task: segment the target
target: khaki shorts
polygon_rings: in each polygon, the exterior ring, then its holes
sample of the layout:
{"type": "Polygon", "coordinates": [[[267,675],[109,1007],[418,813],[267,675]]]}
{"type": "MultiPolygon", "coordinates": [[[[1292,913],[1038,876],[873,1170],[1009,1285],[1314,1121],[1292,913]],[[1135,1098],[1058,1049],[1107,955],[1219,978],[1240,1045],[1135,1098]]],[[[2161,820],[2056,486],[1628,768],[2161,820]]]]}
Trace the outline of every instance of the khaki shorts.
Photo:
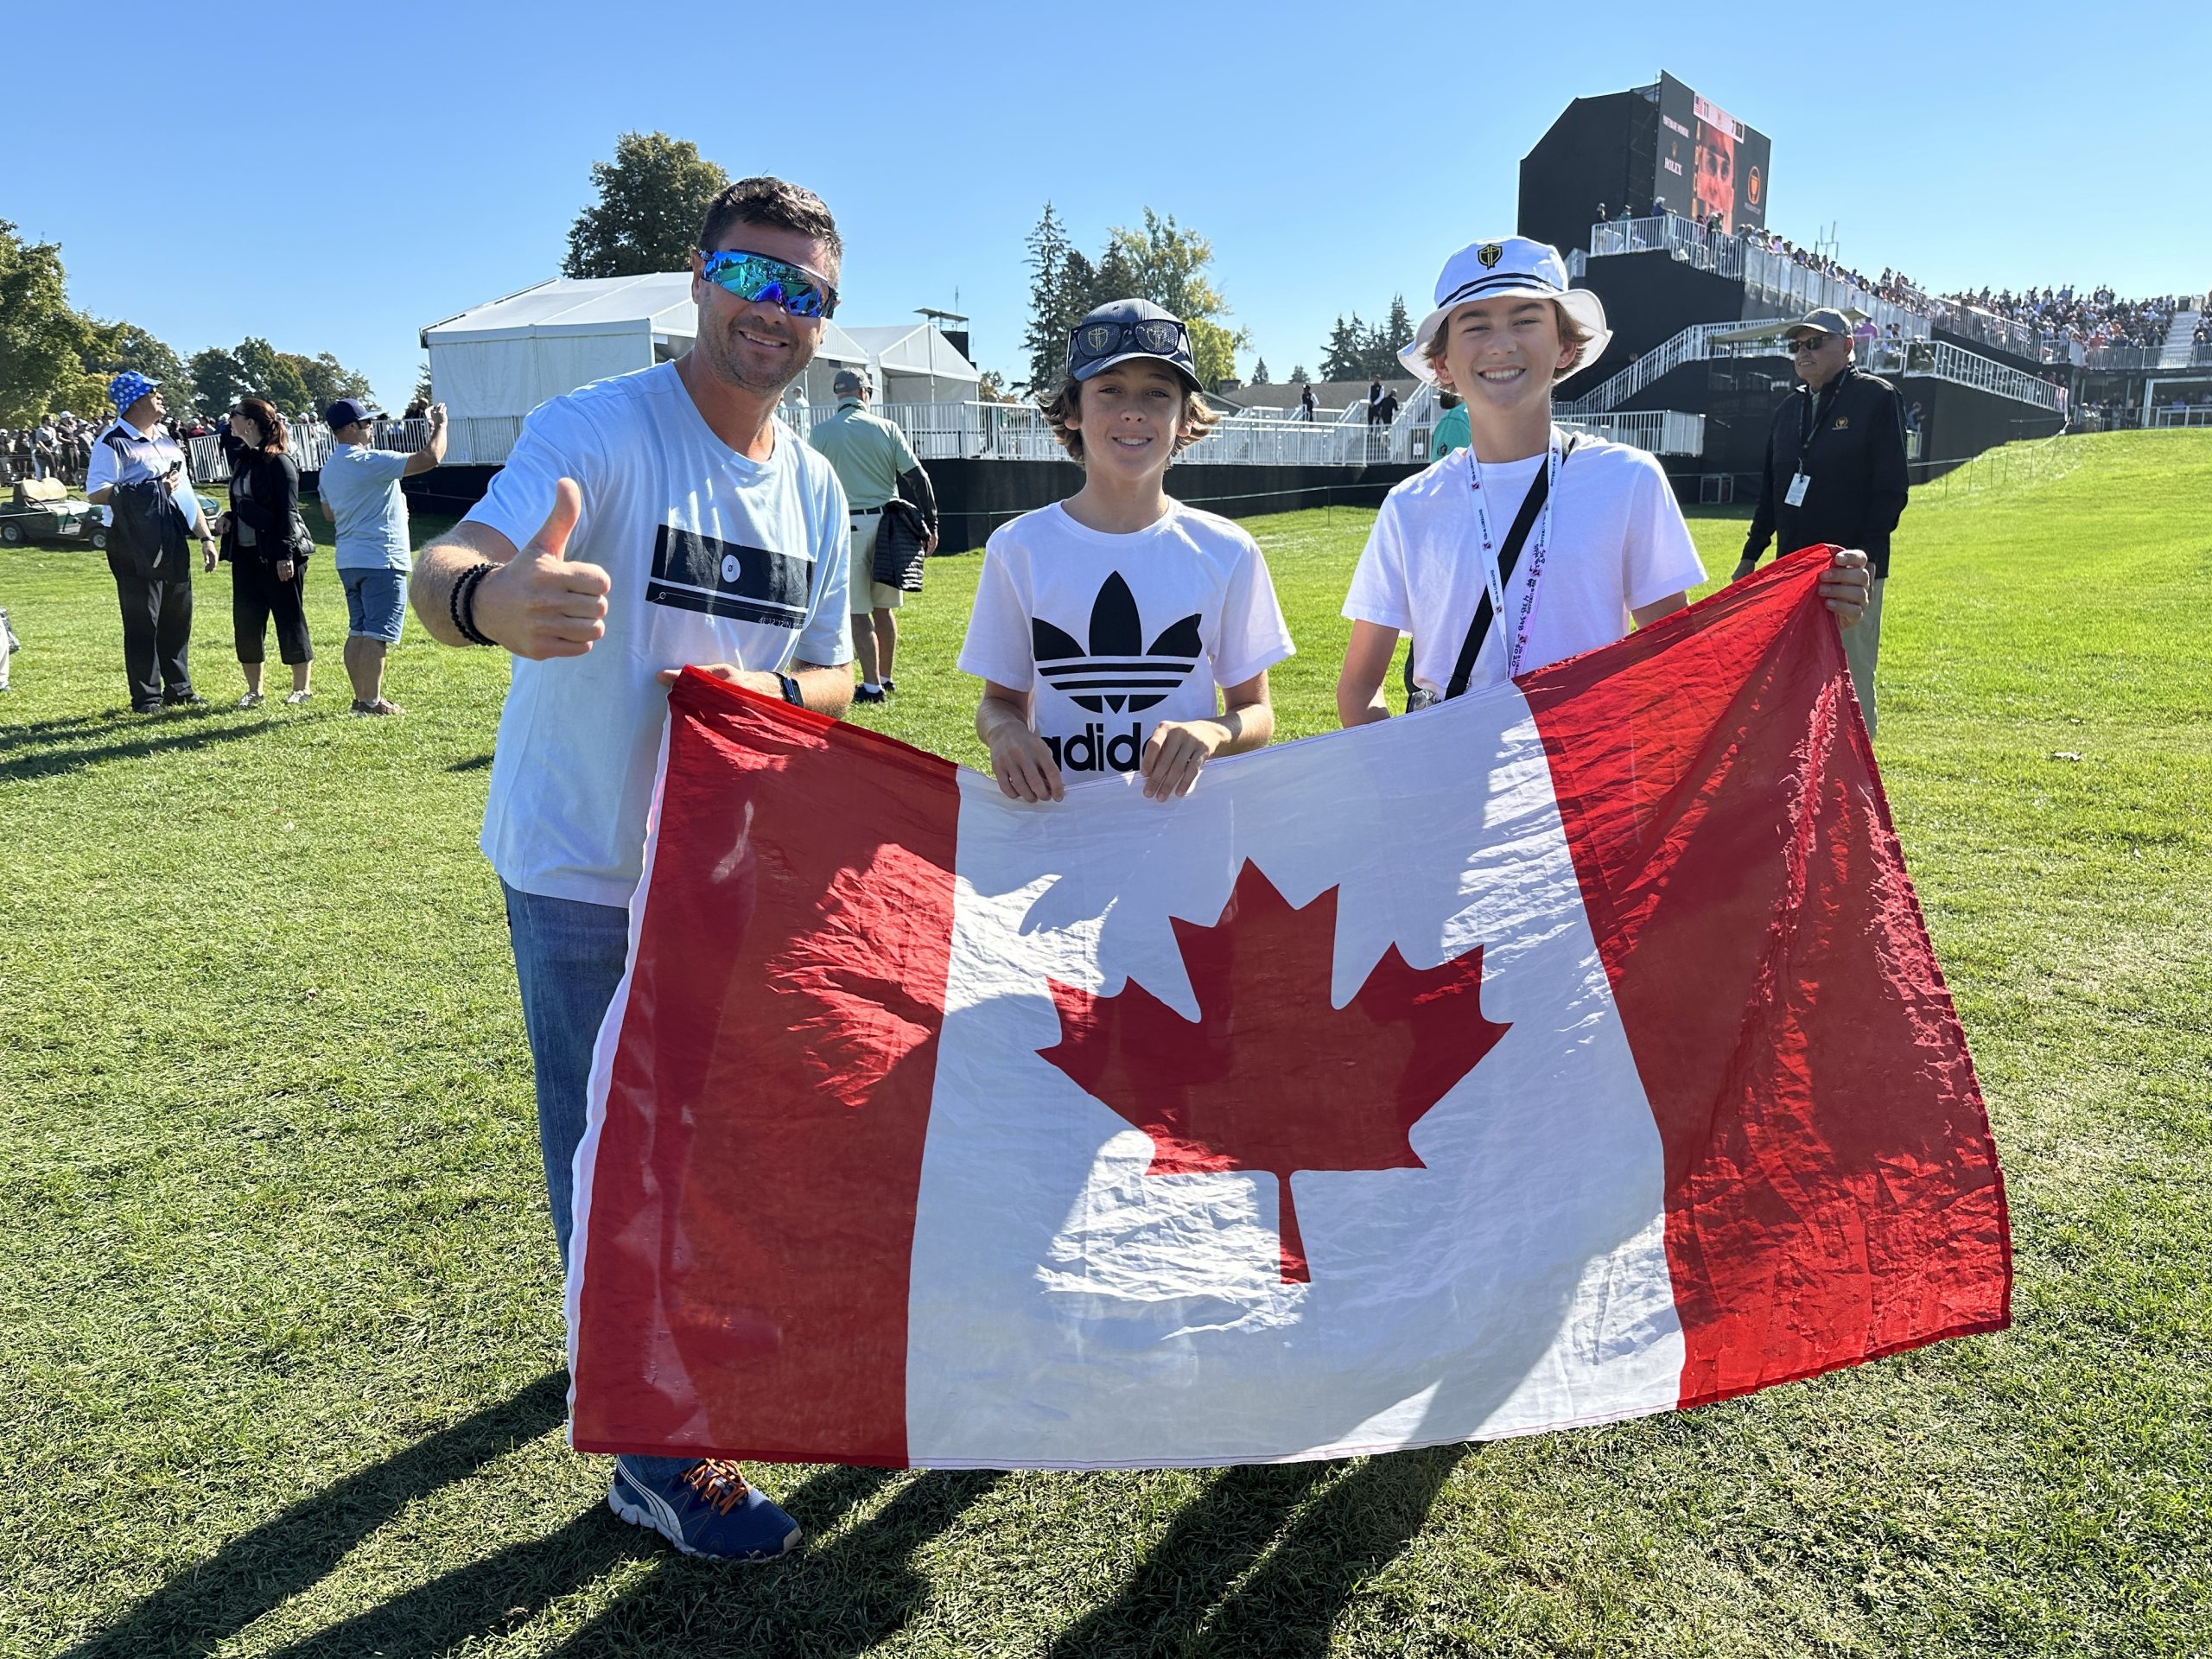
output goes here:
{"type": "Polygon", "coordinates": [[[872,581],[873,554],[883,516],[880,512],[863,516],[854,514],[849,520],[850,572],[849,577],[849,613],[863,616],[879,609],[893,610],[902,607],[905,596],[903,590],[872,581]]]}

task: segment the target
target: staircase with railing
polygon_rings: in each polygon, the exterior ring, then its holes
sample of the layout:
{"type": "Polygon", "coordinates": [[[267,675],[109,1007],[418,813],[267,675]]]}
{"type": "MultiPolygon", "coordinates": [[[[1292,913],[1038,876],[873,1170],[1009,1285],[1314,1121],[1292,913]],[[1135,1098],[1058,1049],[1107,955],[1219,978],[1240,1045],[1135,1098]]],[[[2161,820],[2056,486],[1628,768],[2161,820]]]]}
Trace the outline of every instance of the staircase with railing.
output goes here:
{"type": "MultiPolygon", "coordinates": [[[[2063,412],[2061,388],[2019,370],[1968,352],[1944,341],[1900,340],[1860,341],[1854,351],[1859,365],[1874,373],[1929,376],[1978,389],[2055,412],[2063,412]]],[[[1757,324],[1736,322],[1694,324],[1645,353],[1585,396],[1559,406],[1561,417],[1593,416],[1611,411],[1677,367],[1716,357],[1779,355],[1778,334],[1759,337],[1757,324]]]]}
{"type": "Polygon", "coordinates": [[[1793,256],[1770,248],[1754,233],[1736,234],[1707,230],[1689,219],[1671,213],[1662,216],[1605,222],[1592,226],[1586,256],[1569,262],[1570,277],[1586,276],[1592,261],[1608,257],[1643,252],[1664,252],[1675,260],[1745,285],[1746,290],[1799,315],[1822,306],[1857,313],[1870,319],[1882,333],[1917,340],[1929,336],[1931,302],[1914,290],[1905,290],[1911,302],[1898,303],[1841,277],[1830,276],[1798,263],[1793,256]]]}
{"type": "Polygon", "coordinates": [[[2187,310],[2177,308],[2172,315],[2157,366],[2164,369],[2190,367],[2195,354],[2194,336],[2196,328],[2203,320],[2202,314],[2192,307],[2187,310]]]}

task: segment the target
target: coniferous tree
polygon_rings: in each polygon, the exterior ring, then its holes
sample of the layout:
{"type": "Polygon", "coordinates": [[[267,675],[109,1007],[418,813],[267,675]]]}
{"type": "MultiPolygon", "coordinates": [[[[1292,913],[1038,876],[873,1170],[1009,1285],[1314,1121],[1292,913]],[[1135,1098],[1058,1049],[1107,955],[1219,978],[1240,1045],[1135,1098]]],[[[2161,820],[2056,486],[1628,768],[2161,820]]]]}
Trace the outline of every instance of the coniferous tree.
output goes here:
{"type": "Polygon", "coordinates": [[[1250,382],[1255,386],[1266,385],[1271,384],[1268,372],[1263,356],[1256,360],[1250,382]]]}
{"type": "Polygon", "coordinates": [[[1028,321],[1022,342],[1030,387],[1041,391],[1056,386],[1065,365],[1068,324],[1063,321],[1063,308],[1066,299],[1066,267],[1074,251],[1050,201],[1026,241],[1032,278],[1028,321]]]}

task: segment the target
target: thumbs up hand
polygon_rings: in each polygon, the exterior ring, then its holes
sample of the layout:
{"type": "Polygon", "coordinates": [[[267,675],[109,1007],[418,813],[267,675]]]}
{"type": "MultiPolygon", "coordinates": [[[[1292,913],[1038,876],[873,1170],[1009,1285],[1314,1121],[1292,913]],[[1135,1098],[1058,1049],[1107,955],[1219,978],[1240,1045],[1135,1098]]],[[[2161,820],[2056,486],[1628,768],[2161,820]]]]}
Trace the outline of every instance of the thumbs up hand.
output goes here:
{"type": "Polygon", "coordinates": [[[581,491],[572,479],[558,480],[555,505],[539,531],[511,560],[485,575],[473,594],[474,619],[478,628],[515,655],[536,660],[583,655],[603,635],[611,582],[605,569],[593,564],[568,562],[564,553],[582,509],[581,491]]]}

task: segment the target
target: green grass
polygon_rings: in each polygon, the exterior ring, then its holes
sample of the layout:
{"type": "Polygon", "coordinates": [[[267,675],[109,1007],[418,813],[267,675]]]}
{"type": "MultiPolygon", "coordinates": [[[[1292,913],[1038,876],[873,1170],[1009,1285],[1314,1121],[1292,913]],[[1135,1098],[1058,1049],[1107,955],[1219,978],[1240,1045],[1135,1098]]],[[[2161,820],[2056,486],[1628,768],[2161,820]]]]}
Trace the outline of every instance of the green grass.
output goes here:
{"type": "MultiPolygon", "coordinates": [[[[605,1465],[563,1447],[560,1316],[524,1049],[494,882],[473,848],[505,670],[494,654],[437,651],[411,628],[391,669],[404,721],[346,719],[338,594],[326,560],[310,575],[321,687],[310,709],[232,713],[226,576],[201,582],[196,674],[216,709],[134,721],[123,705],[113,589],[96,557],[43,550],[0,563],[0,595],[27,643],[0,710],[0,1004],[9,1039],[0,1086],[0,1655],[956,1654],[2186,1655],[2212,1647],[2212,947],[2211,434],[2070,439],[2069,467],[1923,497],[1905,518],[1886,626],[1881,758],[1902,836],[1981,1071],[2010,1184],[2019,1268],[2016,1327],[1681,1415],[1480,1447],[1299,1468],[1082,1477],[760,1469],[810,1531],[804,1553],[772,1569],[720,1570],[677,1558],[604,1512],[605,1465]]],[[[1369,515],[1339,509],[1255,522],[1302,649],[1274,678],[1286,736],[1331,724],[1341,593],[1369,515]]],[[[887,730],[972,760],[972,689],[950,669],[978,560],[939,560],[909,621],[887,730]]],[[[1732,564],[1741,521],[1702,516],[1694,524],[1709,569],[1732,564]]]]}

